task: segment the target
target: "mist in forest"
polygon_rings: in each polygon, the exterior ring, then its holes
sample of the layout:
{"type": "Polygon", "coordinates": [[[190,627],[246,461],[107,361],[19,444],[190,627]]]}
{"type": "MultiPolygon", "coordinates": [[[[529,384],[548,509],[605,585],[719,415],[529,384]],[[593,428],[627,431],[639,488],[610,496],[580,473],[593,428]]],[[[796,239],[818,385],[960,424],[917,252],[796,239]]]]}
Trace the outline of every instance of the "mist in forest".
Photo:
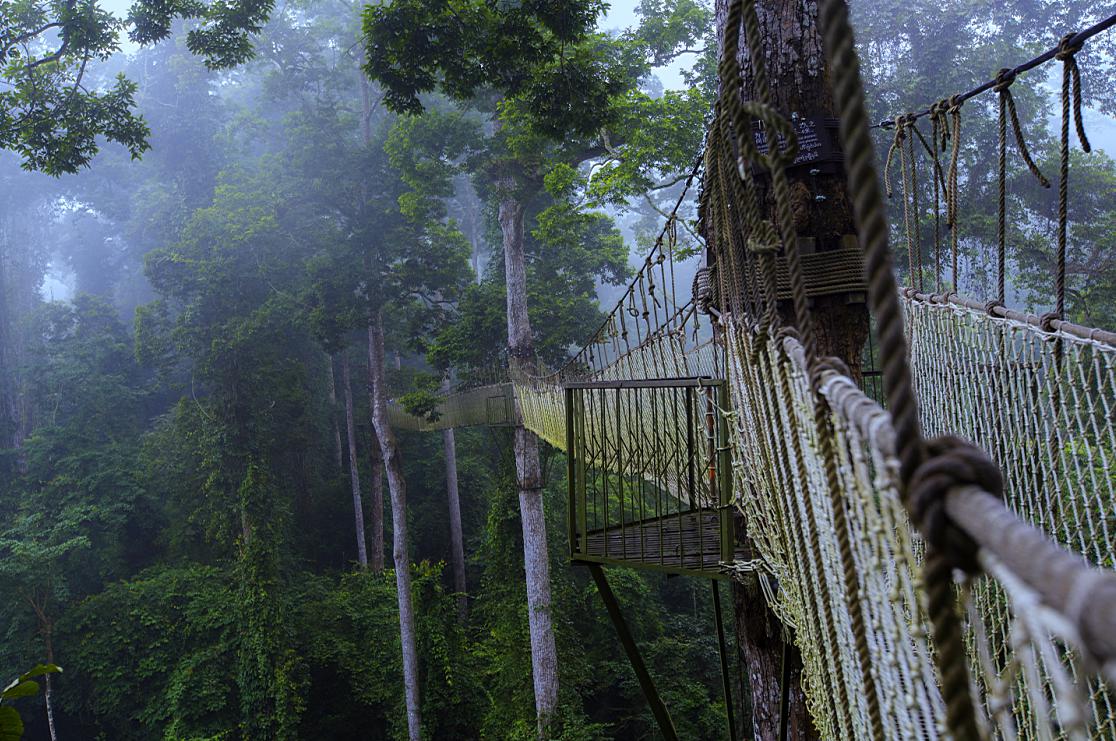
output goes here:
{"type": "MultiPolygon", "coordinates": [[[[537,685],[517,468],[523,445],[509,426],[379,435],[386,410],[432,415],[446,389],[503,382],[517,359],[509,348],[507,223],[520,219],[528,338],[540,374],[561,368],[599,329],[657,244],[675,234],[674,292],[688,301],[704,252],[700,176],[690,185],[718,93],[716,11],[714,0],[643,0],[555,3],[556,27],[577,26],[562,42],[593,61],[588,110],[559,101],[553,61],[539,62],[535,88],[514,75],[530,42],[555,44],[552,30],[485,46],[461,41],[462,68],[416,65],[434,81],[400,93],[386,84],[393,60],[377,43],[374,10],[346,0],[303,0],[275,4],[241,53],[235,34],[191,40],[202,19],[169,18],[166,38],[130,41],[67,68],[85,90],[111,91],[119,74],[134,84],[133,110],[146,129],[145,145],[121,143],[126,116],[115,108],[86,163],[73,159],[83,146],[64,140],[76,172],[50,173],[50,157],[0,140],[0,668],[13,677],[45,661],[65,670],[19,706],[29,739],[412,738],[417,723],[428,738],[537,738],[537,685]],[[481,52],[511,56],[502,67],[467,57],[481,52]]],[[[883,121],[977,86],[1110,11],[1091,0],[1015,4],[869,0],[851,3],[873,121],[883,121]]],[[[589,578],[568,562],[566,465],[561,452],[536,440],[545,560],[557,666],[553,718],[564,739],[648,738],[657,727],[589,578]]],[[[1081,324],[1116,330],[1116,101],[1116,32],[1094,38],[1079,56],[1091,154],[1073,153],[1067,314],[1081,324]]],[[[616,573],[613,586],[684,738],[723,737],[725,704],[708,584],[649,572],[616,573]]],[[[997,119],[993,97],[967,102],[959,158],[961,293],[988,296],[995,281],[997,119]]],[[[1007,303],[1039,315],[1052,307],[1057,188],[1043,188],[1011,150],[1007,303]]],[[[1022,131],[1039,170],[1057,174],[1061,78],[1055,67],[1021,76],[1013,88],[1022,131]]],[[[898,273],[933,281],[933,248],[915,265],[902,241],[901,197],[889,203],[898,273]]],[[[921,182],[924,243],[933,243],[932,181],[921,182]]],[[[405,0],[424,24],[445,22],[437,3],[405,0]]],[[[893,129],[874,130],[879,166],[889,158],[893,129]]],[[[22,20],[0,9],[0,42],[8,44],[22,20]]],[[[102,0],[98,7],[123,20],[133,0],[102,0]]],[[[739,702],[750,681],[733,655],[733,689],[739,702]]],[[[502,4],[462,0],[448,5],[498,7],[470,22],[512,12],[502,4]]],[[[62,41],[48,30],[29,47],[43,55],[62,41]]],[[[40,26],[57,3],[31,2],[40,26]]]]}

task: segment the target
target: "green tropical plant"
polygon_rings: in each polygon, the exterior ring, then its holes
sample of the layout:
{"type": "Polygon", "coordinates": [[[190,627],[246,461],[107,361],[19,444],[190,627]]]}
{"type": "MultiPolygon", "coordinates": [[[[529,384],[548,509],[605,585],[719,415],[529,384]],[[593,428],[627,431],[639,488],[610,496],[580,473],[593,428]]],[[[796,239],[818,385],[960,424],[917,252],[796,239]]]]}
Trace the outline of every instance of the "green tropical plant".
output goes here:
{"type": "Polygon", "coordinates": [[[0,693],[0,741],[18,741],[23,737],[24,726],[19,713],[9,702],[13,700],[35,696],[40,692],[40,684],[34,679],[54,673],[62,673],[61,667],[53,664],[39,664],[10,682],[0,693]]]}

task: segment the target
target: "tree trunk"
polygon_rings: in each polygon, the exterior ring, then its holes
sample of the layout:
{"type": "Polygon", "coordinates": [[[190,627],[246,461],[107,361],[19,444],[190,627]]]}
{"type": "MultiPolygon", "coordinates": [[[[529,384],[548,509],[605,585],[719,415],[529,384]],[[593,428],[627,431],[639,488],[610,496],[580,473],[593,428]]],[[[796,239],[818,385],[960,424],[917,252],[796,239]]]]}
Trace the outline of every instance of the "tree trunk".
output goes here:
{"type": "MultiPolygon", "coordinates": [[[[540,738],[545,738],[558,703],[557,655],[552,625],[549,562],[542,491],[538,438],[520,424],[514,429],[514,445],[524,546],[524,555],[535,696],[540,738]]],[[[526,266],[524,247],[524,206],[513,193],[514,183],[504,181],[505,194],[498,207],[505,259],[509,360],[513,374],[534,370],[533,338],[527,309],[526,266]]]]}
{"type": "MultiPolygon", "coordinates": [[[[53,696],[52,677],[49,673],[44,675],[45,687],[44,695],[49,734],[52,741],[58,741],[58,736],[55,723],[53,704],[53,696]]],[[[55,664],[55,657],[53,649],[52,626],[52,621],[46,623],[44,636],[45,641],[47,664],[55,664]]]]}
{"type": "Polygon", "coordinates": [[[400,452],[388,420],[387,398],[385,388],[385,368],[384,335],[381,312],[377,310],[372,316],[369,327],[369,352],[373,402],[373,425],[380,444],[383,459],[386,465],[393,525],[393,557],[396,576],[408,727],[410,741],[418,741],[421,736],[418,659],[416,647],[415,620],[411,590],[411,575],[409,566],[406,509],[406,491],[400,452]]]}
{"type": "MultiPolygon", "coordinates": [[[[785,117],[836,116],[822,42],[817,27],[817,0],[755,0],[773,106],[785,117]]],[[[751,681],[753,697],[753,720],[757,739],[778,739],[783,632],[756,584],[734,584],[737,642],[751,681]]],[[[821,252],[841,248],[843,236],[855,233],[843,172],[825,173],[806,167],[789,172],[796,231],[800,239],[812,239],[812,248],[821,252]]],[[[861,351],[868,334],[867,307],[861,302],[851,302],[846,294],[814,297],[812,311],[820,355],[833,355],[843,360],[857,379],[861,372],[861,351]]],[[[817,738],[817,733],[808,715],[800,682],[801,660],[796,649],[790,655],[789,729],[791,738],[817,738]]],[[[745,36],[741,32],[739,54],[744,99],[757,99],[745,36]]],[[[722,38],[730,0],[716,0],[717,35],[722,38]]],[[[775,208],[770,188],[762,188],[764,217],[771,218],[775,208]]],[[[793,310],[788,306],[779,307],[784,323],[794,325],[793,310]]]]}
{"type": "MultiPolygon", "coordinates": [[[[780,717],[784,645],[791,638],[767,604],[756,574],[748,574],[743,584],[734,582],[733,596],[737,627],[737,648],[742,669],[748,673],[746,686],[751,688],[752,719],[751,730],[757,740],[778,739],[781,725],[780,717]]],[[[802,668],[801,654],[792,643],[787,654],[789,678],[788,703],[788,739],[815,739],[819,736],[806,709],[805,697],[800,680],[802,668]]]]}
{"type": "MultiPolygon", "coordinates": [[[[382,572],[384,567],[384,543],[383,458],[374,424],[371,433],[372,438],[370,448],[371,499],[371,568],[376,573],[382,572]]],[[[361,72],[362,113],[361,118],[361,132],[365,147],[372,147],[371,121],[373,112],[371,101],[371,84],[361,72]]],[[[369,358],[367,383],[368,387],[370,418],[375,415],[373,368],[374,363],[372,351],[374,343],[373,328],[370,322],[368,329],[368,340],[369,358]]],[[[367,183],[361,183],[362,199],[367,200],[367,183]]],[[[365,268],[370,268],[367,255],[365,261],[365,268]]]]}
{"type": "Polygon", "coordinates": [[[466,620],[468,608],[462,526],[458,482],[455,434],[453,427],[443,430],[443,440],[446,470],[447,498],[449,517],[451,552],[454,580],[454,589],[457,594],[459,619],[462,623],[466,620]]]}
{"type": "Polygon", "coordinates": [[[18,449],[21,442],[19,412],[14,381],[16,375],[14,367],[13,354],[10,349],[10,323],[6,263],[5,265],[4,235],[0,233],[0,448],[18,449]]]}
{"type": "Polygon", "coordinates": [[[328,369],[328,387],[330,410],[335,446],[335,456],[338,472],[344,470],[343,459],[343,455],[338,416],[336,390],[334,362],[334,357],[330,354],[328,357],[329,364],[328,369]]]}
{"type": "Polygon", "coordinates": [[[359,564],[363,569],[368,566],[360,482],[359,477],[355,426],[354,420],[349,361],[346,354],[342,353],[341,363],[348,445],[351,488],[353,500],[358,559],[359,564]]]}
{"type": "MultiPolygon", "coordinates": [[[[384,494],[383,489],[384,461],[379,438],[374,424],[371,431],[370,471],[371,479],[371,549],[370,564],[374,572],[379,573],[383,571],[385,560],[384,551],[385,547],[384,526],[384,494]]],[[[373,353],[373,348],[376,341],[374,329],[371,322],[368,327],[368,344],[369,352],[368,375],[368,388],[370,419],[375,417],[375,392],[374,369],[375,359],[373,353]]]]}

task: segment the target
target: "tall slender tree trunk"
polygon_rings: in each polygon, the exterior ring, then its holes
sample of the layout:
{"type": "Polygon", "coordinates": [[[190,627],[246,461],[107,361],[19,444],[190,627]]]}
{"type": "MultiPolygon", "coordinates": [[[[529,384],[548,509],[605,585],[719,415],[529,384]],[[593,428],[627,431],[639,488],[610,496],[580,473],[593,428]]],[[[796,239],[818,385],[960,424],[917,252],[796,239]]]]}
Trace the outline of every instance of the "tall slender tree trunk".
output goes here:
{"type": "MultiPolygon", "coordinates": [[[[384,565],[384,519],[383,480],[384,468],[380,445],[375,426],[373,424],[370,455],[371,495],[371,568],[376,573],[382,572],[384,565]]],[[[362,114],[361,119],[361,132],[365,147],[372,147],[371,122],[373,111],[371,100],[371,84],[361,71],[362,114]]],[[[367,383],[368,387],[370,418],[375,415],[372,347],[374,343],[373,328],[370,322],[368,329],[368,340],[369,358],[367,383]]],[[[366,184],[362,184],[362,197],[367,200],[366,184]]],[[[366,256],[366,268],[369,266],[366,256]]]]}
{"type": "MultiPolygon", "coordinates": [[[[383,571],[385,561],[384,512],[384,492],[383,488],[384,470],[384,462],[380,441],[374,423],[371,432],[372,437],[370,454],[371,496],[371,548],[370,565],[374,572],[379,573],[383,571]]],[[[375,390],[374,371],[375,359],[373,353],[373,347],[376,341],[374,329],[371,322],[368,327],[368,347],[369,351],[368,374],[368,391],[370,418],[375,419],[375,390]]]]}
{"type": "Polygon", "coordinates": [[[343,471],[343,455],[338,415],[336,389],[334,361],[334,356],[328,354],[328,387],[330,410],[335,446],[335,457],[338,471],[343,471]]]}
{"type": "MultiPolygon", "coordinates": [[[[545,738],[558,704],[558,677],[557,654],[552,624],[549,561],[543,501],[538,438],[519,423],[513,432],[523,540],[530,636],[532,651],[534,690],[540,737],[545,738]]],[[[524,248],[524,206],[514,194],[514,183],[505,181],[503,185],[505,192],[499,206],[499,222],[501,227],[505,260],[509,354],[509,362],[513,373],[533,372],[535,363],[532,333],[527,308],[526,263],[524,248]]]]}
{"type": "Polygon", "coordinates": [[[458,595],[458,612],[460,621],[464,622],[467,616],[468,602],[466,591],[466,581],[462,526],[458,482],[455,430],[447,427],[443,432],[443,438],[446,472],[447,500],[449,515],[450,539],[455,591],[458,595]]]}
{"type": "MultiPolygon", "coordinates": [[[[53,692],[52,677],[49,673],[44,675],[45,687],[44,695],[49,734],[52,741],[58,741],[58,736],[55,721],[53,703],[53,692]]],[[[45,626],[45,638],[47,661],[48,664],[54,664],[55,658],[53,647],[53,631],[51,622],[48,621],[45,626]]]]}
{"type": "Polygon", "coordinates": [[[349,459],[350,479],[354,510],[354,516],[357,545],[358,561],[362,568],[366,568],[368,564],[361,493],[361,487],[359,477],[357,451],[349,361],[346,354],[342,353],[341,360],[343,390],[345,402],[345,410],[349,459]]]}
{"type": "Polygon", "coordinates": [[[373,406],[373,424],[380,443],[382,455],[386,465],[393,525],[393,557],[396,576],[405,691],[409,737],[413,741],[418,741],[421,736],[418,663],[408,550],[406,491],[399,448],[388,420],[385,373],[384,333],[381,313],[378,309],[372,316],[369,327],[369,353],[371,369],[373,406]]]}
{"type": "Polygon", "coordinates": [[[16,396],[14,363],[10,345],[10,324],[7,276],[4,242],[7,235],[0,233],[0,448],[19,448],[21,442],[19,406],[16,396]]]}

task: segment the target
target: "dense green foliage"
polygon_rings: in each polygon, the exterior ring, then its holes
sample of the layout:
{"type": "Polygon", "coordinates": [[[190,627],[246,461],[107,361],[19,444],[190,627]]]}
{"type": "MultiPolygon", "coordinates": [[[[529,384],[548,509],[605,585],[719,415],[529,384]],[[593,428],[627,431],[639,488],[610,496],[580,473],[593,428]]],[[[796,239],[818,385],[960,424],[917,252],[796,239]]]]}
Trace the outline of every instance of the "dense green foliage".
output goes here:
{"type": "Polygon", "coordinates": [[[53,174],[72,173],[88,165],[99,149],[99,137],[123,145],[135,159],[148,148],[149,129],[135,110],[136,83],[121,74],[101,88],[90,83],[98,68],[120,50],[123,35],[138,43],[153,43],[167,38],[176,19],[201,19],[203,24],[190,30],[186,40],[191,51],[205,57],[207,65],[216,68],[232,67],[253,58],[252,35],[260,31],[273,7],[273,0],[234,0],[212,4],[191,0],[135,0],[125,21],[95,0],[17,0],[0,4],[0,149],[18,152],[24,168],[53,174]]]}
{"type": "MultiPolygon", "coordinates": [[[[348,3],[320,2],[285,8],[258,30],[266,5],[246,3],[228,19],[260,34],[259,61],[223,77],[204,68],[246,61],[242,35],[216,47],[216,36],[176,35],[111,71],[149,81],[134,103],[150,127],[151,151],[136,165],[127,149],[99,154],[90,173],[26,198],[43,209],[44,243],[82,291],[67,303],[30,299],[20,318],[17,388],[27,432],[5,455],[0,518],[0,665],[18,668],[50,657],[68,668],[55,684],[53,709],[60,736],[90,738],[261,739],[399,737],[406,734],[394,575],[357,570],[347,469],[357,465],[368,488],[371,465],[363,332],[371,312],[384,312],[390,354],[403,362],[391,372],[392,393],[420,413],[428,408],[443,372],[467,373],[500,356],[504,343],[502,261],[485,248],[495,237],[490,165],[500,152],[485,135],[484,106],[467,111],[429,95],[421,117],[386,112],[350,53],[357,17],[348,3]],[[345,422],[332,393],[330,354],[346,353],[353,371],[358,459],[335,446],[345,422]],[[468,267],[470,255],[484,258],[479,284],[468,267]]],[[[462,623],[442,565],[449,556],[441,441],[436,435],[401,438],[408,484],[424,735],[430,738],[533,738],[535,729],[520,527],[507,431],[478,429],[457,435],[471,610],[462,623]]],[[[523,128],[510,138],[520,155],[544,145],[533,165],[528,210],[531,296],[540,353],[554,364],[600,320],[596,280],[624,281],[629,249],[579,168],[588,139],[573,154],[523,128]]],[[[563,554],[564,464],[550,451],[545,466],[563,693],[558,732],[564,738],[644,737],[654,725],[587,575],[569,570],[563,554]]],[[[714,736],[723,718],[707,593],[682,579],[618,575],[616,592],[640,611],[633,628],[690,738],[714,736]]],[[[692,158],[701,115],[679,122],[676,149],[616,180],[631,192],[674,175],[672,162],[692,158]]],[[[134,28],[151,42],[166,37],[168,16],[133,14],[134,28]]],[[[42,697],[23,700],[29,737],[46,737],[42,697]]],[[[625,110],[659,100],[632,88],[625,110]]],[[[170,15],[197,15],[200,4],[166,5],[170,15]]],[[[633,43],[595,35],[602,49],[623,50],[633,43]]],[[[591,30],[600,8],[585,3],[580,23],[591,30]]]]}
{"type": "MultiPolygon", "coordinates": [[[[497,206],[511,192],[523,206],[529,307],[536,351],[544,365],[557,366],[601,321],[599,294],[627,280],[631,253],[641,252],[694,162],[716,87],[712,4],[689,0],[640,0],[638,27],[613,35],[600,31],[600,1],[403,0],[366,7],[343,0],[193,2],[140,0],[123,22],[93,3],[0,2],[0,148],[0,351],[0,669],[56,662],[68,670],[53,679],[53,709],[62,737],[97,739],[333,739],[406,737],[395,575],[357,568],[349,470],[360,472],[369,520],[372,463],[365,330],[377,311],[387,324],[390,394],[417,414],[429,415],[444,377],[479,378],[503,361],[508,334],[497,206]],[[357,457],[349,458],[334,359],[351,366],[357,457]],[[67,301],[50,301],[39,291],[49,267],[77,289],[67,301]],[[663,91],[655,70],[681,58],[687,89],[663,91]],[[18,171],[20,166],[60,175],[89,165],[92,170],[61,182],[18,171]],[[149,45],[128,56],[115,53],[124,32],[149,45]]],[[[462,620],[445,563],[450,557],[441,436],[402,433],[424,732],[429,739],[536,737],[521,529],[509,430],[477,428],[457,433],[469,610],[462,620]]],[[[1051,12],[1075,27],[1097,4],[1028,3],[1012,14],[993,3],[935,4],[856,4],[877,117],[915,107],[983,79],[998,66],[1057,37],[1032,31],[1051,12]]],[[[565,562],[565,461],[547,448],[543,463],[562,697],[554,733],[564,739],[649,738],[655,726],[593,585],[565,562]]],[[[612,570],[609,577],[680,732],[698,740],[723,734],[723,709],[708,584],[612,570]]],[[[1116,276],[1107,244],[1116,226],[1116,171],[1110,158],[1074,157],[1071,311],[1086,322],[1116,324],[1116,276]]],[[[1052,198],[1012,162],[1013,290],[1033,307],[1049,296],[1052,198]]],[[[962,216],[966,259],[979,269],[995,239],[993,118],[966,108],[962,216]]],[[[1044,172],[1057,169],[1047,99],[1018,85],[1019,110],[1044,172]]],[[[31,738],[46,738],[45,696],[26,694],[19,705],[31,738]]],[[[0,722],[13,716],[3,697],[0,722]]]]}

